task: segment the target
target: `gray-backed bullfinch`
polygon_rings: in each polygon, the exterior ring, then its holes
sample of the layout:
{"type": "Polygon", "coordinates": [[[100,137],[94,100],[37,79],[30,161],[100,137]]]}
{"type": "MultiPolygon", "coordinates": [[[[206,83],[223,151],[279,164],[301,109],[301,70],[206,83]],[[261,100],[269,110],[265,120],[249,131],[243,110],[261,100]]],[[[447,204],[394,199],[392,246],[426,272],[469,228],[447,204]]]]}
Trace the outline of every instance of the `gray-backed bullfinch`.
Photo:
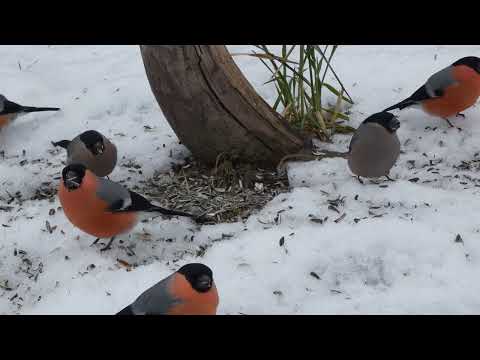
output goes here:
{"type": "Polygon", "coordinates": [[[13,102],[9,101],[5,96],[0,94],[0,129],[1,129],[9,124],[18,117],[25,114],[33,112],[50,111],[57,111],[61,108],[43,107],[39,107],[23,106],[13,102]]]}
{"type": "Polygon", "coordinates": [[[101,238],[112,238],[102,251],[109,249],[115,236],[129,232],[140,220],[151,217],[155,212],[167,216],[183,216],[198,219],[194,215],[184,212],[166,209],[154,205],[142,196],[112,181],[97,176],[81,164],[70,164],[63,169],[58,194],[65,215],[74,226],[91,235],[97,237],[95,243],[101,238]]]}
{"type": "Polygon", "coordinates": [[[183,266],[177,271],[145,291],[132,303],[115,315],[215,315],[219,302],[218,292],[213,279],[213,275],[211,269],[205,265],[198,263],[191,263],[183,266]]]}
{"type": "Polygon", "coordinates": [[[87,169],[91,170],[95,174],[100,177],[104,177],[110,174],[116,166],[117,160],[117,147],[99,132],[92,130],[88,130],[79,135],[72,140],[63,140],[51,143],[55,146],[59,146],[67,150],[67,165],[77,163],[85,165],[87,169]]]}
{"type": "Polygon", "coordinates": [[[400,143],[396,133],[397,129],[400,127],[400,123],[396,117],[390,113],[386,112],[381,112],[372,115],[363,121],[352,137],[349,147],[349,151],[346,157],[348,161],[348,165],[350,169],[358,178],[361,183],[360,177],[375,178],[384,176],[391,180],[388,175],[390,170],[395,163],[400,153],[400,143]]]}
{"type": "Polygon", "coordinates": [[[389,111],[395,109],[402,109],[413,106],[419,107],[429,114],[435,116],[440,117],[447,121],[449,125],[453,127],[448,118],[455,115],[465,117],[460,113],[475,104],[480,95],[480,58],[472,56],[462,58],[431,76],[424,85],[423,85],[408,98],[384,110],[389,111]]]}

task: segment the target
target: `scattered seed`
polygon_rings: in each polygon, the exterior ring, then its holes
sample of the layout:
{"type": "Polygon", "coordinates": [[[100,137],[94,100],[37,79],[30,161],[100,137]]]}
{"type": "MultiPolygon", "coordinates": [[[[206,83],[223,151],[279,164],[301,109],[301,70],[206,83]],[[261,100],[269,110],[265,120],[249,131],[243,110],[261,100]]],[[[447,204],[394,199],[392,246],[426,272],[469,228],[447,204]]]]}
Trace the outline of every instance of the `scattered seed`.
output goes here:
{"type": "Polygon", "coordinates": [[[323,224],[324,220],[323,219],[315,218],[310,218],[310,220],[311,222],[323,224]]]}
{"type": "Polygon", "coordinates": [[[56,227],[56,225],[53,229],[51,226],[48,220],[46,222],[46,228],[49,233],[52,234],[56,227]]]}
{"type": "Polygon", "coordinates": [[[336,212],[340,214],[340,212],[335,206],[331,205],[330,206],[329,204],[328,209],[336,212]]]}
{"type": "Polygon", "coordinates": [[[461,243],[463,244],[464,242],[461,236],[459,235],[461,234],[457,234],[457,235],[454,241],[457,243],[461,243]]]}
{"type": "Polygon", "coordinates": [[[133,266],[130,264],[126,261],[121,259],[117,259],[117,262],[122,265],[126,267],[130,268],[133,266]]]}

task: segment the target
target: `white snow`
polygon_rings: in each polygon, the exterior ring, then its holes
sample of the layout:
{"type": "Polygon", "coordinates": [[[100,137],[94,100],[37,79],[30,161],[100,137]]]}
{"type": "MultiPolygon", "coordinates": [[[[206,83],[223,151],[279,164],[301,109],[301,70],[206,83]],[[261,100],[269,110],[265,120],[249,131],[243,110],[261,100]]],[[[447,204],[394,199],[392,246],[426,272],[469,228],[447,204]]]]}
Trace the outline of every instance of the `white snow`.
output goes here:
{"type": "MultiPolygon", "coordinates": [[[[401,127],[398,132],[404,152],[391,172],[396,181],[362,185],[351,175],[344,159],[292,163],[287,167],[292,191],[278,196],[244,223],[198,227],[186,219],[156,220],[140,224],[105,254],[90,245],[94,239],[73,227],[60,210],[49,216],[49,211],[60,206],[58,201],[38,200],[11,203],[13,210],[0,212],[0,234],[0,285],[12,290],[0,290],[0,314],[113,314],[133,300],[144,290],[188,262],[203,262],[212,268],[220,296],[219,314],[470,314],[480,312],[480,223],[477,219],[480,208],[478,169],[460,170],[453,167],[476,158],[480,131],[478,106],[465,111],[466,119],[452,119],[464,130],[449,129],[443,120],[430,117],[418,110],[405,110],[400,113],[401,127]],[[345,197],[338,213],[330,209],[328,200],[345,197]],[[139,264],[129,272],[116,259],[139,264]],[[195,257],[200,245],[207,247],[204,257],[195,257]],[[46,220],[55,228],[51,235],[46,229],[46,220]],[[310,221],[311,217],[328,220],[322,224],[310,221]],[[279,223],[273,220],[281,209],[279,223]],[[458,233],[464,242],[454,242],[458,233]],[[130,247],[134,253],[129,256],[125,247],[130,247]],[[334,223],[345,212],[343,220],[334,223]],[[419,177],[416,183],[407,180],[419,177]],[[286,240],[279,246],[281,236],[286,240]]],[[[0,159],[0,205],[5,206],[10,194],[20,191],[24,199],[30,198],[43,181],[56,185],[66,156],[63,150],[54,150],[49,141],[68,139],[87,129],[97,129],[117,143],[121,163],[134,161],[142,166],[141,171],[117,167],[111,177],[132,188],[158,171],[165,171],[188,154],[166,122],[150,90],[138,47],[132,46],[0,46],[1,92],[11,100],[27,105],[62,107],[62,112],[31,114],[19,119],[0,133],[0,151],[5,151],[5,159],[0,159]],[[45,161],[31,163],[34,159],[46,159],[54,165],[47,167],[45,161]]],[[[480,55],[480,46],[340,46],[333,65],[356,103],[351,110],[351,124],[356,128],[365,117],[407,97],[433,73],[463,56],[480,55]]],[[[270,75],[256,58],[242,56],[234,59],[261,95],[271,103],[276,99],[273,85],[263,85],[270,75]]],[[[338,135],[328,148],[346,151],[350,137],[338,135]]],[[[228,46],[232,52],[248,52],[251,46],[228,46]]]]}

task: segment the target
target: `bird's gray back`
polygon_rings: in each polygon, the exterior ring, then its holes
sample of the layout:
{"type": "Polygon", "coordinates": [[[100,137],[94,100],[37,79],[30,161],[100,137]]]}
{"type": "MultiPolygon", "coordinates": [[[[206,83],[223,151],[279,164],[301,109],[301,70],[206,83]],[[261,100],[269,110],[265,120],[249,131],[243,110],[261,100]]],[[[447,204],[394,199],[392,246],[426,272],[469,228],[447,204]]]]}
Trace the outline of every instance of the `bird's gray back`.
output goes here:
{"type": "Polygon", "coordinates": [[[400,153],[400,143],[396,133],[391,134],[385,128],[378,124],[372,123],[367,123],[360,126],[352,138],[350,145],[350,149],[348,157],[348,164],[352,172],[356,175],[364,177],[378,177],[388,175],[390,170],[395,163],[400,153]]]}

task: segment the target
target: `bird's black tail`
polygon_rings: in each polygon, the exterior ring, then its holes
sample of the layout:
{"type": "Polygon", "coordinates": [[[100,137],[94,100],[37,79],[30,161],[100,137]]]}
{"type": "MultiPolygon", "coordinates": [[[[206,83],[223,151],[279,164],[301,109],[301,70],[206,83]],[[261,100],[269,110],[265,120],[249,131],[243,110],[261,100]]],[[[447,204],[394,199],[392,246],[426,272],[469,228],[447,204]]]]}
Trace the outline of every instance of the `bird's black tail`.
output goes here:
{"type": "Polygon", "coordinates": [[[179,216],[188,217],[198,222],[200,218],[199,216],[189,213],[181,211],[166,209],[159,206],[154,205],[148,200],[139,194],[129,190],[131,200],[132,202],[130,206],[120,211],[138,211],[153,212],[157,212],[163,215],[170,216],[179,216]]]}
{"type": "Polygon", "coordinates": [[[135,315],[132,310],[131,307],[131,305],[130,305],[126,307],[116,314],[117,315],[135,315]]]}
{"type": "Polygon", "coordinates": [[[410,99],[406,99],[394,105],[387,108],[388,109],[383,110],[383,112],[387,112],[396,109],[403,110],[403,109],[408,107],[414,105],[416,102],[410,99]]]}
{"type": "Polygon", "coordinates": [[[59,111],[60,109],[61,108],[47,107],[38,107],[22,106],[21,109],[22,112],[31,113],[29,112],[34,112],[51,111],[59,111]]]}
{"type": "Polygon", "coordinates": [[[71,141],[67,140],[60,140],[62,141],[55,142],[51,142],[54,147],[59,146],[65,149],[67,149],[69,144],[70,144],[71,141]]]}

